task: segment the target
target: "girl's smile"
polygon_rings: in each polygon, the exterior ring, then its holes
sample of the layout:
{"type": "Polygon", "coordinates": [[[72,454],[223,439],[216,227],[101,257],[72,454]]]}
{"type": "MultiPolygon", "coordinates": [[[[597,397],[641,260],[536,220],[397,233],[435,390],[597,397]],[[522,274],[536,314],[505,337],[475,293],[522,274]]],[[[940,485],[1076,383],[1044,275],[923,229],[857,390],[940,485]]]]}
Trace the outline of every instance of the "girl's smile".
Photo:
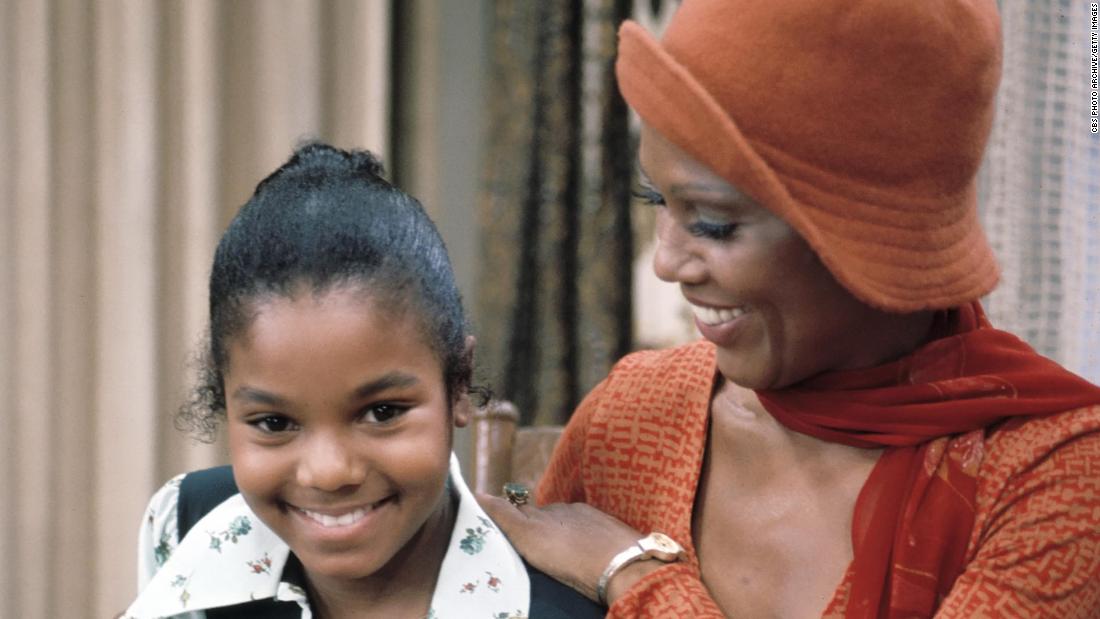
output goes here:
{"type": "Polygon", "coordinates": [[[370,513],[375,511],[391,497],[381,501],[354,508],[332,509],[323,510],[319,509],[309,509],[293,505],[289,506],[311,520],[325,528],[329,529],[347,527],[361,521],[370,513]]]}
{"type": "Polygon", "coordinates": [[[261,297],[253,304],[254,319],[243,334],[230,340],[226,381],[229,448],[238,486],[252,510],[292,548],[312,580],[349,583],[410,565],[442,559],[436,532],[449,534],[453,512],[446,486],[450,457],[452,424],[465,423],[465,409],[452,411],[439,356],[427,345],[418,323],[400,311],[379,311],[362,285],[338,286],[319,292],[302,286],[289,296],[261,297]]]}
{"type": "Polygon", "coordinates": [[[368,538],[385,532],[375,530],[384,525],[386,507],[393,505],[395,498],[391,496],[379,502],[348,509],[312,510],[289,505],[289,513],[298,520],[297,525],[301,531],[301,538],[309,540],[318,545],[338,545],[354,543],[357,538],[368,538]]]}

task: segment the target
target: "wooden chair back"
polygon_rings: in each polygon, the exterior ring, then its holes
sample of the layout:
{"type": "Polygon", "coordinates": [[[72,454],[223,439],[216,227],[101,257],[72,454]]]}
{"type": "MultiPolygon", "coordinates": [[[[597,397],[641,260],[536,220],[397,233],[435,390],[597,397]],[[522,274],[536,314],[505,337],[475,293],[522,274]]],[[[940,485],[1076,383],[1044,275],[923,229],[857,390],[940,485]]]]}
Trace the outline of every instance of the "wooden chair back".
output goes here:
{"type": "Polygon", "coordinates": [[[563,426],[544,426],[518,427],[519,415],[514,405],[506,401],[494,401],[474,412],[471,424],[473,464],[472,485],[475,491],[501,496],[503,483],[516,482],[525,484],[533,491],[546,468],[554,448],[563,430],[563,426]]]}

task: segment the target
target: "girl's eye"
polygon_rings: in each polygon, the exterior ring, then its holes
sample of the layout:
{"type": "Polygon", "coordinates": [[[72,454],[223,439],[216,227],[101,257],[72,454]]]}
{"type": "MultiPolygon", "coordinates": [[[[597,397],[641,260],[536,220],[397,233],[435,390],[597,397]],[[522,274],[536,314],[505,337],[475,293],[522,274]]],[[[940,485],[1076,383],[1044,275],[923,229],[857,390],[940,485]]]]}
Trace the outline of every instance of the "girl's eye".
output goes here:
{"type": "Polygon", "coordinates": [[[636,199],[647,205],[662,206],[666,204],[664,196],[651,187],[646,185],[639,185],[632,190],[632,196],[636,199]]]}
{"type": "Polygon", "coordinates": [[[366,422],[376,424],[384,424],[388,423],[402,415],[409,410],[407,407],[400,406],[393,404],[383,403],[369,406],[363,410],[363,418],[366,422]]]}
{"type": "Polygon", "coordinates": [[[286,417],[281,415],[268,415],[248,421],[249,424],[263,432],[269,434],[273,434],[290,431],[296,429],[296,424],[286,417]]]}

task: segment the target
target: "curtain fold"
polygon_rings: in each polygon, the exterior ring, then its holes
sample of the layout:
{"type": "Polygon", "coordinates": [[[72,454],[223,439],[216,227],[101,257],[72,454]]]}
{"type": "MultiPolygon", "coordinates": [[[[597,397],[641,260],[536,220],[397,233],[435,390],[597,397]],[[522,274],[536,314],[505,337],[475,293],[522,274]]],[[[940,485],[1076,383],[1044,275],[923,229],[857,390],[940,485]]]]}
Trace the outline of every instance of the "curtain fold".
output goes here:
{"type": "Polygon", "coordinates": [[[1004,273],[1001,282],[985,302],[993,324],[1020,335],[1036,349],[1092,381],[1100,381],[1100,233],[1100,137],[1090,132],[1089,2],[1023,3],[1000,1],[1004,39],[1004,68],[993,131],[980,176],[980,201],[983,223],[1004,273]]]}
{"type": "Polygon", "coordinates": [[[479,207],[482,253],[477,297],[480,364],[488,369],[494,389],[518,406],[523,424],[563,424],[579,400],[631,346],[631,302],[630,267],[633,257],[629,211],[632,152],[627,109],[616,89],[612,70],[618,24],[631,14],[631,2],[624,0],[496,0],[491,38],[488,154],[485,169],[485,187],[479,207]]]}
{"type": "Polygon", "coordinates": [[[195,444],[173,427],[172,417],[191,383],[187,361],[205,330],[207,272],[219,232],[261,176],[283,161],[302,138],[315,137],[385,153],[389,143],[390,2],[386,0],[338,0],[330,2],[193,0],[74,2],[50,1],[0,3],[0,290],[0,412],[6,430],[0,434],[0,492],[8,499],[0,513],[0,617],[110,617],[124,609],[135,593],[136,529],[149,494],[170,475],[224,460],[223,446],[195,444]]]}

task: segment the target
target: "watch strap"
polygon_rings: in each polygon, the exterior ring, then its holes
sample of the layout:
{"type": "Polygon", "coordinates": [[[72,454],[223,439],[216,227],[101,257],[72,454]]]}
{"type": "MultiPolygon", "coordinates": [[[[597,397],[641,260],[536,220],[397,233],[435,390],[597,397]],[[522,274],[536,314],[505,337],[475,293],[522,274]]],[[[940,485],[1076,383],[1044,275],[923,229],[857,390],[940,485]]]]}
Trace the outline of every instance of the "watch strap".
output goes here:
{"type": "Polygon", "coordinates": [[[636,561],[644,559],[655,559],[665,563],[675,562],[681,559],[684,554],[682,547],[669,537],[661,533],[653,532],[635,542],[612,558],[598,580],[596,591],[599,603],[607,606],[607,587],[612,577],[620,570],[636,561]]]}

